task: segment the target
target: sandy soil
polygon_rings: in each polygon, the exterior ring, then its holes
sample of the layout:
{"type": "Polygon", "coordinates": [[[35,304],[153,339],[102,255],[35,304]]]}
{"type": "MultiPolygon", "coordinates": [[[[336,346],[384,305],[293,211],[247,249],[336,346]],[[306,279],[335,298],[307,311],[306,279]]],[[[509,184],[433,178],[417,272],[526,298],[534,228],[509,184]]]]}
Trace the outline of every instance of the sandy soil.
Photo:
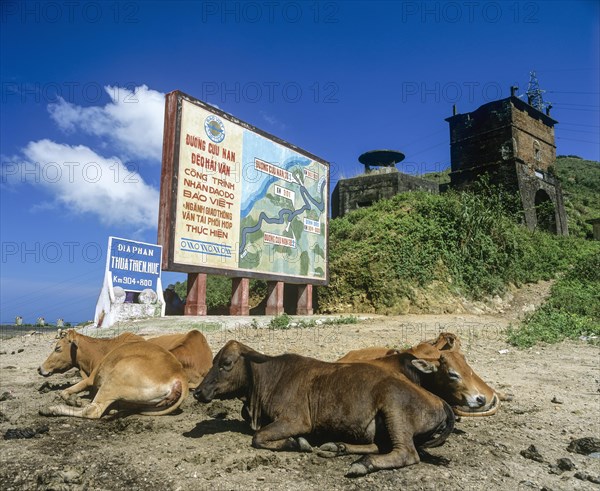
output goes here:
{"type": "MultiPolygon", "coordinates": [[[[215,353],[227,340],[234,338],[268,354],[295,352],[331,361],[352,349],[377,345],[400,347],[436,336],[441,330],[458,333],[471,365],[490,384],[514,395],[514,401],[504,402],[495,417],[462,419],[444,446],[429,451],[442,462],[427,462],[394,471],[381,471],[359,479],[343,477],[355,457],[324,458],[314,453],[279,453],[251,448],[251,431],[241,419],[239,401],[216,401],[207,405],[198,404],[190,395],[177,414],[157,417],[133,415],[124,417],[106,416],[98,421],[61,417],[49,418],[38,415],[38,409],[57,402],[57,390],[80,379],[76,371],[43,379],[35,370],[50,352],[55,341],[49,334],[18,337],[0,342],[0,435],[11,429],[43,430],[34,439],[0,439],[0,488],[4,490],[119,490],[356,489],[458,490],[500,489],[597,490],[600,486],[589,480],[600,479],[600,459],[566,451],[571,440],[586,437],[600,437],[600,349],[582,342],[568,342],[521,351],[505,344],[504,328],[543,299],[549,285],[540,284],[515,293],[509,305],[503,305],[501,315],[415,315],[395,317],[378,317],[350,325],[282,330],[256,329],[240,325],[229,330],[213,330],[205,334],[215,353]],[[542,461],[530,460],[520,454],[534,444],[542,461]],[[569,458],[575,468],[562,471],[556,465],[559,458],[569,458]]],[[[174,322],[161,322],[161,333],[171,324],[174,330],[182,328],[174,322]]],[[[152,332],[151,327],[137,332],[152,332]]]]}

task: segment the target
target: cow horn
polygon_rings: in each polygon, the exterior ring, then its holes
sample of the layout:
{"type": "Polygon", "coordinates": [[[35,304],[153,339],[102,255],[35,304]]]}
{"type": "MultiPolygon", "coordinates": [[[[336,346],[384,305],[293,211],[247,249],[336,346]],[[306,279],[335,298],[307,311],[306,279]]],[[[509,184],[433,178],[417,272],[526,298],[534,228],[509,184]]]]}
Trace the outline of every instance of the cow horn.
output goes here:
{"type": "Polygon", "coordinates": [[[60,327],[57,331],[56,339],[59,339],[63,337],[64,336],[63,331],[60,327]]]}

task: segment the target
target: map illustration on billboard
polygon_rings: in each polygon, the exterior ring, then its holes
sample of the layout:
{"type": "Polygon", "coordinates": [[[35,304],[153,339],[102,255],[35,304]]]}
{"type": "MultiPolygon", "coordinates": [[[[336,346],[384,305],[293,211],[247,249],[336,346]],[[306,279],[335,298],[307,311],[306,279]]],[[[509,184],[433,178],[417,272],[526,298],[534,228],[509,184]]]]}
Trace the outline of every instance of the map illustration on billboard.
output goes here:
{"type": "Polygon", "coordinates": [[[167,94],[166,102],[158,241],[164,249],[162,269],[170,271],[215,273],[239,277],[251,277],[298,283],[327,284],[329,165],[322,159],[239,120],[232,116],[178,91],[167,94]]]}

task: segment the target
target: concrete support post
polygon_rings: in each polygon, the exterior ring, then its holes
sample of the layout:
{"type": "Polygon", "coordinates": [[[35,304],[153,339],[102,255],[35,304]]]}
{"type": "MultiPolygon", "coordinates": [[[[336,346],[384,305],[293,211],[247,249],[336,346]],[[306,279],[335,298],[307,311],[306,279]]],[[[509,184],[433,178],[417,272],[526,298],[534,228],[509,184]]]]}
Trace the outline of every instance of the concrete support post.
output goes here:
{"type": "Polygon", "coordinates": [[[203,273],[188,273],[187,278],[187,298],[184,311],[184,315],[204,316],[207,314],[206,299],[206,287],[207,275],[203,273]]]}
{"type": "Polygon", "coordinates": [[[232,293],[230,311],[230,315],[243,316],[249,315],[249,278],[234,278],[232,281],[232,293]]]}
{"type": "Polygon", "coordinates": [[[268,291],[267,292],[267,301],[265,313],[267,315],[280,315],[284,313],[284,282],[280,281],[268,281],[267,284],[268,291]]]}
{"type": "Polygon", "coordinates": [[[313,305],[312,301],[313,297],[313,284],[307,284],[305,285],[298,285],[298,294],[297,311],[297,315],[313,315],[313,305]]]}

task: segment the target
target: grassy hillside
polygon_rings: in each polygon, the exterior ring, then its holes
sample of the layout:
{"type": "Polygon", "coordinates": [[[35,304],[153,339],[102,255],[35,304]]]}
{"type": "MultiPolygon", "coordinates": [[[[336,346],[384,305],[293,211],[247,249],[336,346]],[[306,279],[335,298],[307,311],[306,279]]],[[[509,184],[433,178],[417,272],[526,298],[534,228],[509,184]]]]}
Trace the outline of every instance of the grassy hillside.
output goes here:
{"type": "Polygon", "coordinates": [[[553,278],[558,272],[568,269],[585,250],[600,248],[600,244],[571,237],[558,237],[541,232],[532,233],[518,223],[518,217],[512,216],[505,203],[511,202],[492,190],[488,193],[449,193],[438,195],[423,193],[405,193],[356,211],[330,222],[330,264],[331,282],[329,288],[318,288],[319,308],[324,311],[369,311],[394,314],[406,312],[426,299],[421,311],[427,311],[427,303],[435,296],[451,297],[464,296],[471,299],[479,299],[504,292],[508,285],[553,278]]]}
{"type": "Polygon", "coordinates": [[[528,316],[519,328],[511,328],[509,332],[509,342],[519,347],[529,347],[539,341],[550,343],[559,342],[566,338],[575,339],[580,338],[596,343],[600,343],[600,250],[595,250],[583,255],[580,261],[554,284],[549,298],[542,307],[528,316]]]}
{"type": "MultiPolygon", "coordinates": [[[[592,226],[586,221],[593,218],[600,218],[600,162],[585,160],[575,156],[559,156],[552,170],[560,180],[563,190],[565,207],[568,218],[569,233],[574,236],[592,238],[592,226]]],[[[450,182],[449,174],[450,168],[440,172],[425,174],[420,177],[441,184],[450,182]]]]}
{"type": "Polygon", "coordinates": [[[574,156],[557,157],[554,171],[560,180],[563,188],[565,206],[568,218],[569,234],[581,237],[592,237],[592,226],[585,221],[594,218],[600,218],[600,162],[584,160],[574,156]]]}

